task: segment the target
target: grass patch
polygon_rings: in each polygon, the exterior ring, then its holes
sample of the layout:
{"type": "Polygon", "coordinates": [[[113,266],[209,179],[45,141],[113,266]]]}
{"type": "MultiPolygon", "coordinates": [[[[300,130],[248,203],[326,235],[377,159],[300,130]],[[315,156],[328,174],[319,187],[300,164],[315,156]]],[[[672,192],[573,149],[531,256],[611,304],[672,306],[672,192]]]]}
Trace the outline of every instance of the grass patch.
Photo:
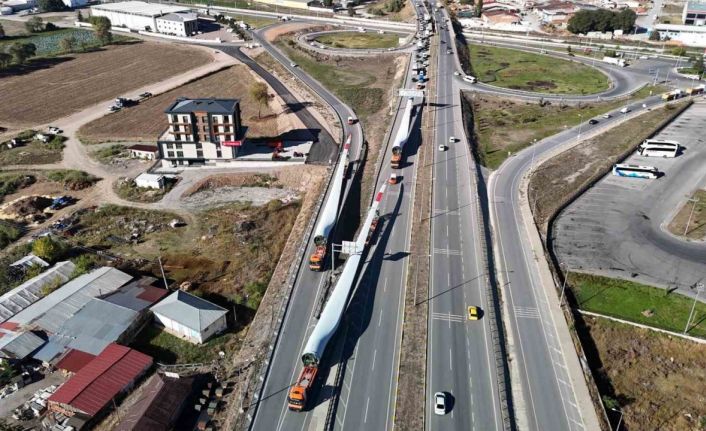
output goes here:
{"type": "Polygon", "coordinates": [[[394,48],[399,45],[399,36],[394,34],[362,33],[358,32],[337,32],[323,35],[316,38],[316,41],[335,48],[358,49],[379,49],[394,48]]]}
{"type": "Polygon", "coordinates": [[[122,145],[118,144],[114,144],[107,147],[97,150],[93,152],[93,156],[99,161],[104,164],[109,164],[113,160],[117,158],[124,158],[128,157],[129,153],[127,149],[122,145]]]}
{"type": "Polygon", "coordinates": [[[654,134],[656,130],[671,121],[689,105],[690,101],[684,101],[654,109],[619,125],[574,147],[569,149],[546,161],[536,168],[530,179],[530,189],[534,191],[534,216],[543,233],[546,229],[546,222],[561,206],[583,188],[604,175],[616,161],[636,148],[641,142],[654,134]]]}
{"type": "Polygon", "coordinates": [[[36,177],[31,175],[16,173],[9,173],[5,174],[0,174],[0,203],[5,196],[14,193],[18,190],[26,187],[32,184],[36,181],[36,177]]]}
{"type": "Polygon", "coordinates": [[[275,19],[254,16],[242,15],[236,15],[234,16],[237,20],[242,21],[250,26],[250,27],[255,29],[267,26],[279,22],[275,19]]]}
{"type": "Polygon", "coordinates": [[[470,45],[471,64],[473,72],[480,81],[505,88],[556,94],[591,94],[607,90],[609,86],[609,80],[605,75],[597,70],[585,65],[548,56],[523,52],[511,49],[477,45],[470,45]]]}
{"type": "Polygon", "coordinates": [[[19,134],[17,137],[19,139],[20,145],[14,148],[8,148],[9,141],[3,142],[0,146],[0,165],[8,166],[13,165],[36,164],[49,164],[59,162],[62,156],[62,151],[64,147],[63,143],[67,138],[60,135],[53,136],[47,143],[34,139],[35,131],[31,130],[27,130],[19,134]]]}
{"type": "Polygon", "coordinates": [[[0,223],[0,251],[16,240],[23,234],[20,229],[12,225],[2,222],[4,223],[0,223]]]}
{"type": "MultiPolygon", "coordinates": [[[[0,51],[5,51],[12,43],[19,42],[33,43],[37,48],[36,57],[49,57],[65,53],[60,49],[60,41],[65,38],[72,37],[76,40],[76,52],[83,52],[93,50],[103,46],[100,40],[96,37],[95,32],[83,29],[67,28],[60,28],[62,29],[53,30],[32,34],[12,37],[5,39],[0,39],[0,51]]],[[[114,43],[122,42],[134,39],[119,35],[114,35],[114,43]]]]}
{"type": "Polygon", "coordinates": [[[304,52],[297,48],[295,42],[290,38],[278,40],[278,45],[291,60],[352,107],[362,120],[383,109],[385,90],[376,86],[378,82],[378,73],[374,70],[389,69],[391,61],[381,65],[382,59],[348,59],[335,62],[329,62],[304,52]],[[371,64],[376,63],[378,67],[370,68],[371,64]],[[353,63],[368,63],[366,64],[359,64],[357,68],[353,63]]]}
{"type": "MultiPolygon", "coordinates": [[[[667,295],[667,290],[624,280],[573,272],[568,275],[567,283],[571,288],[580,309],[611,316],[667,330],[681,333],[684,329],[694,300],[678,293],[673,292],[667,295]]],[[[706,304],[697,301],[691,327],[688,332],[690,336],[706,337],[706,304]]]]}
{"type": "Polygon", "coordinates": [[[233,334],[228,332],[218,335],[204,343],[200,345],[191,343],[169,333],[154,325],[147,325],[138,335],[130,346],[155,358],[157,362],[168,364],[204,363],[212,361],[218,357],[218,352],[225,349],[225,345],[229,339],[233,337],[233,334]]]}
{"type": "Polygon", "coordinates": [[[669,231],[675,235],[680,236],[685,236],[688,238],[696,240],[703,240],[706,236],[706,190],[698,190],[689,198],[697,201],[693,202],[686,202],[668,225],[669,231]],[[687,232],[687,223],[689,223],[688,228],[687,232]]]}
{"type": "MultiPolygon", "coordinates": [[[[477,156],[483,165],[492,169],[499,167],[510,154],[515,153],[530,145],[536,140],[540,140],[610,111],[617,109],[634,100],[639,100],[653,94],[659,94],[667,89],[660,86],[642,88],[627,100],[575,105],[561,105],[554,102],[541,106],[536,102],[519,102],[494,96],[478,95],[468,92],[463,93],[463,101],[466,120],[473,122],[477,144],[477,156]],[[468,110],[472,104],[473,109],[472,118],[469,118],[468,110]]],[[[585,131],[589,131],[593,126],[586,125],[585,131]]]]}
{"type": "Polygon", "coordinates": [[[83,171],[73,170],[54,170],[46,173],[46,177],[51,181],[62,183],[65,188],[72,190],[81,190],[89,187],[101,179],[83,171]]]}

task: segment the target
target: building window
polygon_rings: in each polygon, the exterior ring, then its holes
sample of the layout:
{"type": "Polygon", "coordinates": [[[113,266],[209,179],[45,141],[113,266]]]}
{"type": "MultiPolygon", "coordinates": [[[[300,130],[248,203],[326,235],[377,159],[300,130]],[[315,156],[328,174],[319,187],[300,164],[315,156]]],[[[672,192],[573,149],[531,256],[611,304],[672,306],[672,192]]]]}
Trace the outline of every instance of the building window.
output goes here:
{"type": "Polygon", "coordinates": [[[181,139],[181,135],[177,134],[174,135],[175,141],[180,141],[181,139]]]}
{"type": "Polygon", "coordinates": [[[174,158],[174,152],[172,151],[168,151],[167,155],[169,159],[170,158],[174,158]]]}
{"type": "Polygon", "coordinates": [[[173,148],[173,144],[169,143],[167,143],[166,146],[167,149],[171,149],[173,148]]]}
{"type": "Polygon", "coordinates": [[[224,132],[230,132],[230,126],[226,125],[225,127],[224,125],[224,132]]]}
{"type": "Polygon", "coordinates": [[[216,154],[217,156],[217,158],[221,158],[222,156],[222,151],[219,149],[216,154]]]}
{"type": "Polygon", "coordinates": [[[201,150],[197,150],[197,158],[201,158],[205,157],[203,155],[203,151],[201,150]]]}
{"type": "Polygon", "coordinates": [[[180,143],[176,143],[175,145],[176,149],[182,149],[182,144],[180,143]]]}
{"type": "Polygon", "coordinates": [[[182,158],[184,157],[183,152],[184,151],[177,151],[176,156],[177,154],[177,158],[182,158]]]}
{"type": "Polygon", "coordinates": [[[208,121],[208,117],[206,116],[202,116],[201,118],[201,122],[203,123],[207,123],[208,121]]]}
{"type": "Polygon", "coordinates": [[[202,145],[199,141],[199,143],[196,143],[195,146],[196,149],[202,149],[202,145]]]}
{"type": "Polygon", "coordinates": [[[175,123],[179,121],[178,116],[176,115],[171,115],[171,122],[175,122],[175,123]]]}

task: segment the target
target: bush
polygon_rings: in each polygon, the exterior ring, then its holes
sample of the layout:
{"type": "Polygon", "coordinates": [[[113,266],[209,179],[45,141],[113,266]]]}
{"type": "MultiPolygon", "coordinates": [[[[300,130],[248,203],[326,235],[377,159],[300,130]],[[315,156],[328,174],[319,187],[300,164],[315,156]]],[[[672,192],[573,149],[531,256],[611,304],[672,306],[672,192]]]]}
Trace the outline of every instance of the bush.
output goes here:
{"type": "Polygon", "coordinates": [[[247,297],[246,305],[253,310],[257,310],[267,288],[267,283],[260,281],[255,281],[245,285],[244,291],[247,297]]]}
{"type": "Polygon", "coordinates": [[[0,198],[6,195],[14,193],[17,190],[28,186],[35,182],[35,177],[30,175],[18,174],[7,174],[9,175],[0,176],[0,198]]]}
{"type": "Polygon", "coordinates": [[[63,183],[64,187],[73,190],[80,190],[91,186],[100,179],[83,171],[73,170],[54,170],[56,171],[51,171],[46,174],[49,180],[63,183]]]}
{"type": "Polygon", "coordinates": [[[44,236],[34,241],[32,245],[32,253],[41,258],[50,262],[56,262],[65,254],[65,248],[63,244],[49,236],[44,236]]]}
{"type": "Polygon", "coordinates": [[[75,268],[70,277],[74,278],[89,272],[93,269],[98,266],[98,259],[95,255],[89,254],[83,254],[71,260],[75,264],[75,268]]]}
{"type": "Polygon", "coordinates": [[[14,241],[21,236],[21,232],[18,228],[8,224],[0,224],[0,249],[4,249],[8,245],[14,241]]]}

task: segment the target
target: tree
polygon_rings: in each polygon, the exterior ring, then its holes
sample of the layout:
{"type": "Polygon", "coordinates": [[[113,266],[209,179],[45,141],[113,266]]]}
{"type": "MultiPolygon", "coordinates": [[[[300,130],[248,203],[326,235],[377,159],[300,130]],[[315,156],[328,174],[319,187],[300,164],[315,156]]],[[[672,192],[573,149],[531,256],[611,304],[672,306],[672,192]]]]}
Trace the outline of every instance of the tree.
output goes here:
{"type": "Polygon", "coordinates": [[[593,19],[593,14],[588,10],[578,10],[569,20],[567,26],[567,30],[572,33],[576,34],[581,33],[586,33],[592,30],[594,24],[593,19]]]}
{"type": "Polygon", "coordinates": [[[700,75],[704,73],[705,68],[704,63],[703,56],[700,55],[696,56],[696,57],[692,63],[692,67],[696,73],[700,75]]]}
{"type": "Polygon", "coordinates": [[[38,33],[43,31],[44,29],[44,23],[42,19],[42,18],[36,16],[29,19],[29,20],[25,22],[25,26],[28,32],[33,33],[38,33]]]}
{"type": "Polygon", "coordinates": [[[626,32],[632,31],[637,17],[636,13],[632,9],[626,8],[614,14],[613,23],[613,28],[622,30],[626,32]]]}
{"type": "Polygon", "coordinates": [[[61,11],[65,9],[65,6],[62,0],[38,0],[38,5],[40,10],[44,12],[61,11]]]}
{"type": "Polygon", "coordinates": [[[33,43],[20,42],[16,42],[10,46],[8,52],[12,57],[15,63],[19,64],[23,64],[30,58],[36,54],[36,47],[33,43]]]}
{"type": "Polygon", "coordinates": [[[657,41],[661,40],[659,31],[653,29],[650,34],[649,36],[649,40],[652,41],[657,41]]]}
{"type": "Polygon", "coordinates": [[[48,236],[44,236],[34,241],[32,245],[32,253],[37,256],[48,261],[53,262],[57,261],[64,254],[64,248],[62,244],[48,236]]]}
{"type": "Polygon", "coordinates": [[[69,53],[74,52],[77,43],[76,39],[72,36],[67,36],[60,40],[59,44],[61,49],[63,53],[69,53]]]}
{"type": "Polygon", "coordinates": [[[0,69],[3,69],[8,67],[12,61],[13,56],[10,54],[2,52],[0,52],[0,69]]]}
{"type": "Polygon", "coordinates": [[[567,54],[572,54],[572,47],[569,45],[568,44],[566,48],[567,54]]]}
{"type": "Polygon", "coordinates": [[[683,47],[676,47],[671,50],[672,55],[679,56],[679,57],[684,56],[685,56],[686,52],[686,49],[683,47]]]}
{"type": "Polygon", "coordinates": [[[477,0],[475,7],[475,15],[476,17],[480,17],[482,15],[483,7],[483,0],[477,0]]]}
{"type": "Polygon", "coordinates": [[[323,2],[324,6],[329,7],[331,7],[333,3],[333,0],[323,0],[323,2]]]}
{"type": "Polygon", "coordinates": [[[264,104],[266,104],[269,99],[268,89],[266,84],[262,82],[256,82],[252,84],[250,89],[250,93],[253,98],[258,104],[258,118],[262,117],[261,116],[261,109],[264,104]]]}
{"type": "Polygon", "coordinates": [[[76,17],[78,22],[83,22],[84,20],[84,18],[81,11],[79,10],[78,9],[76,17]]]}
{"type": "Polygon", "coordinates": [[[110,33],[111,25],[110,20],[106,17],[101,16],[99,17],[91,17],[91,22],[96,34],[100,41],[104,44],[108,44],[112,42],[112,34],[110,33]]]}
{"type": "Polygon", "coordinates": [[[6,37],[5,36],[5,32],[3,27],[1,23],[0,24],[0,38],[6,37]]]}
{"type": "Polygon", "coordinates": [[[355,16],[356,13],[354,9],[353,5],[350,1],[347,6],[348,15],[351,16],[355,16]]]}

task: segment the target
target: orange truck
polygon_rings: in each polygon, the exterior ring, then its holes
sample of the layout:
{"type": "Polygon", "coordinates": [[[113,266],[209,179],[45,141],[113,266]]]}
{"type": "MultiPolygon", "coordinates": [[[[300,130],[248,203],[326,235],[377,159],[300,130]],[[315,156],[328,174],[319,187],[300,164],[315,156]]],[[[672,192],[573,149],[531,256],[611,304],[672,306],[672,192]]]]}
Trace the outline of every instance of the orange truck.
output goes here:
{"type": "Polygon", "coordinates": [[[325,260],[327,252],[327,242],[325,236],[317,236],[314,240],[316,247],[314,253],[310,256],[309,263],[309,268],[314,271],[322,271],[325,265],[325,260]]]}
{"type": "Polygon", "coordinates": [[[398,169],[401,167],[402,155],[402,147],[393,147],[392,151],[391,162],[391,168],[394,169],[398,169]]]}
{"type": "Polygon", "coordinates": [[[302,370],[297,381],[290,390],[288,397],[288,408],[293,411],[301,411],[305,409],[307,402],[307,398],[312,387],[313,387],[316,376],[318,372],[318,368],[314,366],[305,366],[302,370]]]}

